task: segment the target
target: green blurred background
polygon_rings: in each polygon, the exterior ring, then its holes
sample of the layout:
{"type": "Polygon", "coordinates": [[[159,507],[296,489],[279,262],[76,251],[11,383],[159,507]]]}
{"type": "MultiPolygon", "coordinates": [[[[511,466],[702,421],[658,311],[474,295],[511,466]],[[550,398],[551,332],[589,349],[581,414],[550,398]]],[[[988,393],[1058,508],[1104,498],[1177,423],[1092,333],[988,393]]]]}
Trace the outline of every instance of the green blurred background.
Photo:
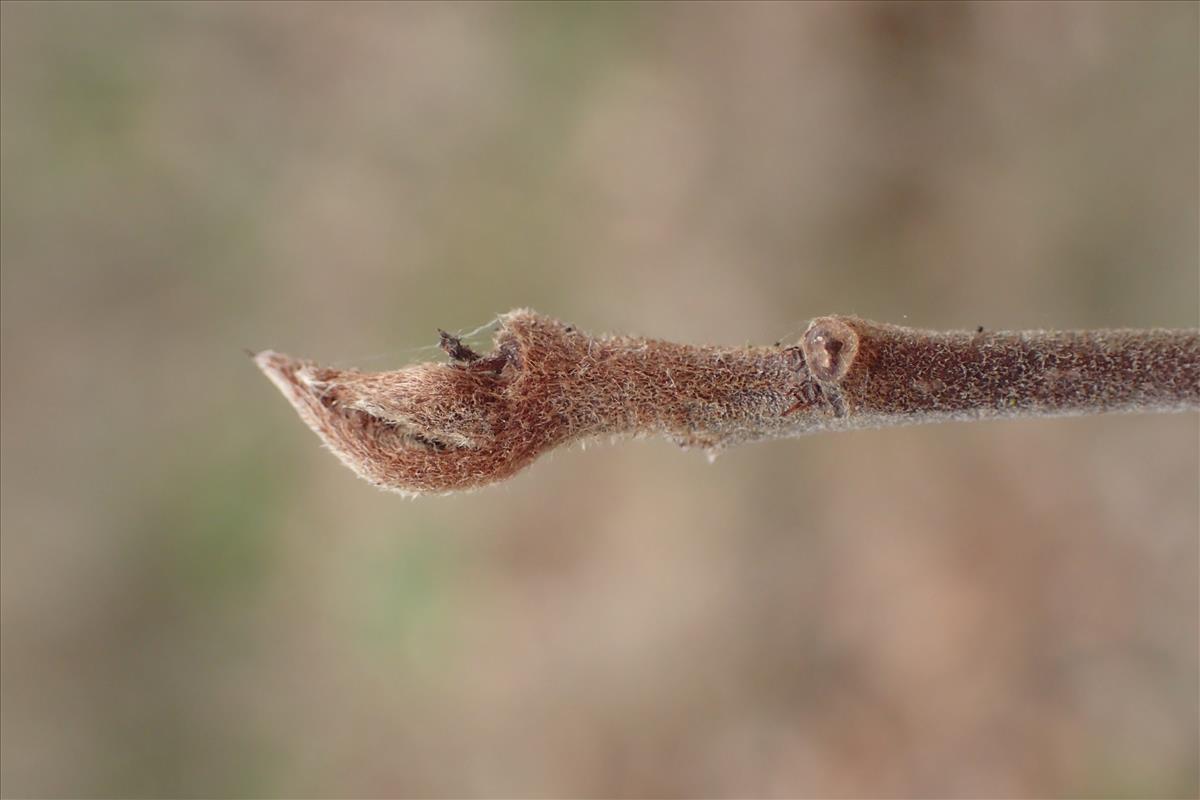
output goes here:
{"type": "Polygon", "coordinates": [[[710,463],[658,440],[560,451],[506,484],[468,495],[410,501],[376,491],[333,460],[241,351],[269,347],[338,364],[383,369],[434,357],[435,328],[470,329],[513,307],[530,306],[586,327],[703,343],[767,343],[799,334],[807,317],[835,311],[928,327],[1196,326],[1199,318],[1197,4],[484,5],[2,4],[2,14],[2,788],[4,796],[1195,796],[1199,790],[1198,415],[999,422],[842,434],[744,447],[710,463]]]}

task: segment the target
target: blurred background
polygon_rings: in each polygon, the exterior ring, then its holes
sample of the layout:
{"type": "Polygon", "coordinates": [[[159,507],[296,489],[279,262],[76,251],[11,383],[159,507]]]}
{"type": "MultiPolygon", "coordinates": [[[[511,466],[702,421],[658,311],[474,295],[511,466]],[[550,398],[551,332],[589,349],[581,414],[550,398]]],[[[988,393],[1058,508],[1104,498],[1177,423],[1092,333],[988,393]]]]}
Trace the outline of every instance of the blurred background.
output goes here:
{"type": "Polygon", "coordinates": [[[747,446],[715,461],[656,440],[560,451],[508,483],[471,494],[411,501],[376,491],[332,459],[241,351],[270,347],[332,363],[381,370],[435,357],[436,328],[468,330],[525,305],[589,328],[724,345],[795,338],[812,315],[840,312],[937,329],[1198,325],[1198,13],[1196,4],[471,5],[2,4],[2,21],[2,789],[5,796],[233,796],[1194,797],[1199,790],[1198,415],[1015,421],[841,434],[747,446]]]}

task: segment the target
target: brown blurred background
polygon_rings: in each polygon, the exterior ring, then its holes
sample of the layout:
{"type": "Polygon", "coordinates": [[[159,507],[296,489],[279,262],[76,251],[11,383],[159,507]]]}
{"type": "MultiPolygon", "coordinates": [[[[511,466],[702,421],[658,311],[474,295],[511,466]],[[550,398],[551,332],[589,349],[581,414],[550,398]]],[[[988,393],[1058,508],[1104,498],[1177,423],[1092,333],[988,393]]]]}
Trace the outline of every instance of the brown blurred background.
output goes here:
{"type": "Polygon", "coordinates": [[[1196,326],[1199,318],[1197,4],[428,5],[36,4],[2,4],[2,788],[4,796],[396,796],[1195,797],[1198,780],[1198,415],[985,423],[843,434],[744,447],[715,462],[656,440],[558,452],[507,484],[469,495],[409,501],[376,491],[333,460],[240,350],[271,347],[337,364],[383,369],[434,356],[435,327],[468,330],[513,307],[530,306],[587,327],[705,343],[767,343],[798,334],[809,316],[840,311],[927,327],[1196,326]]]}

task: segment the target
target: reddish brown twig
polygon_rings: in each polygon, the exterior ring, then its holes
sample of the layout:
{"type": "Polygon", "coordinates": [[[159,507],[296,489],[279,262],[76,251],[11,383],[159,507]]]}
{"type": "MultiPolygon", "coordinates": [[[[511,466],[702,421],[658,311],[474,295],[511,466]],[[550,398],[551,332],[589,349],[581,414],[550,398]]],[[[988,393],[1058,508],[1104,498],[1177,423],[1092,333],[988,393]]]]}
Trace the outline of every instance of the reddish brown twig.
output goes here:
{"type": "Polygon", "coordinates": [[[681,445],[715,451],[738,443],[816,432],[955,420],[1143,411],[1178,411],[1200,409],[1200,332],[1193,330],[1110,330],[1067,332],[929,332],[838,316],[815,318],[797,345],[741,348],[694,346],[630,337],[593,337],[529,310],[502,315],[493,353],[480,356],[446,333],[440,342],[453,363],[425,363],[382,374],[330,369],[269,351],[254,356],[259,367],[277,384],[305,421],[348,466],[377,486],[408,493],[444,492],[479,487],[509,477],[552,448],[583,437],[662,434],[681,445]]]}

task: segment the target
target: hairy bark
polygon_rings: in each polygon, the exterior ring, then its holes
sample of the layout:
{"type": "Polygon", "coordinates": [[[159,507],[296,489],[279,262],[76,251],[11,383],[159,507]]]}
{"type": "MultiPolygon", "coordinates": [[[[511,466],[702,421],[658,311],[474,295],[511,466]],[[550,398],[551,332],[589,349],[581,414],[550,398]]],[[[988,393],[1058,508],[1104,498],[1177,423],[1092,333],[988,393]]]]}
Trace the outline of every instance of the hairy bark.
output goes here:
{"type": "Polygon", "coordinates": [[[714,453],[734,444],[829,430],[843,430],[955,420],[1125,412],[1182,411],[1200,409],[1200,330],[1131,330],[991,332],[930,332],[835,315],[814,319],[798,343],[768,347],[693,346],[633,337],[592,337],[562,322],[522,309],[501,316],[492,353],[479,355],[444,331],[439,342],[451,363],[425,363],[382,374],[330,369],[267,350],[255,356],[256,364],[273,380],[308,424],[353,471],[380,487],[407,493],[434,493],[475,488],[510,477],[549,449],[587,437],[655,434],[714,453]]]}

